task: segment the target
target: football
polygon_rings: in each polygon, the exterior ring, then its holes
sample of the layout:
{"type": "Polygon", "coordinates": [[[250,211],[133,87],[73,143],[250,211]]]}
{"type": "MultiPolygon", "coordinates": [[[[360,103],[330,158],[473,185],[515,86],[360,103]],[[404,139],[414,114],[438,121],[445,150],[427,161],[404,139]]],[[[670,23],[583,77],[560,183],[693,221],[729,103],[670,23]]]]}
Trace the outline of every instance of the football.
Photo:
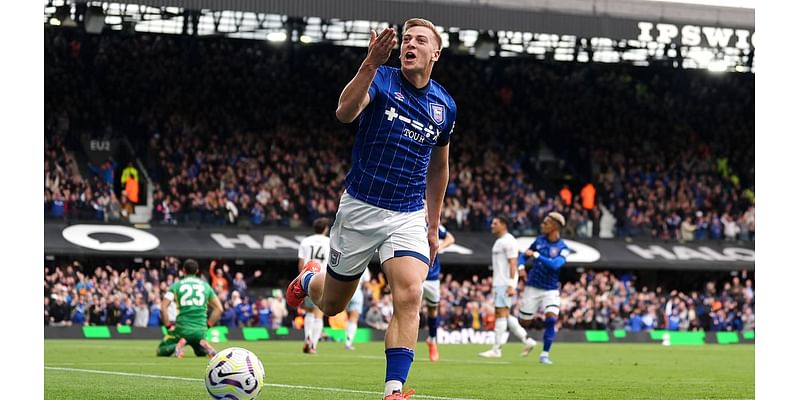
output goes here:
{"type": "Polygon", "coordinates": [[[208,363],[204,379],[208,393],[213,399],[228,399],[233,400],[256,399],[264,386],[265,378],[265,372],[262,364],[256,355],[247,349],[236,347],[231,347],[220,351],[208,363]]]}

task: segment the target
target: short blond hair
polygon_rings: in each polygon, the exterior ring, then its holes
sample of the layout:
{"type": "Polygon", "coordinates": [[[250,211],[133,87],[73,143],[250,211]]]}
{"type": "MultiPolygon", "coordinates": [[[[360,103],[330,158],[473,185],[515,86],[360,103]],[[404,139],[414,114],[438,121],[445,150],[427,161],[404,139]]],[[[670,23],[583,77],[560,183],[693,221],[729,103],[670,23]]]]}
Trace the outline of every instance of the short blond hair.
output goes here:
{"type": "Polygon", "coordinates": [[[403,28],[403,32],[404,32],[411,28],[416,26],[420,26],[428,28],[433,32],[436,39],[438,43],[438,48],[441,49],[442,47],[442,39],[440,33],[436,29],[435,25],[431,21],[421,18],[413,18],[405,21],[403,28]]]}

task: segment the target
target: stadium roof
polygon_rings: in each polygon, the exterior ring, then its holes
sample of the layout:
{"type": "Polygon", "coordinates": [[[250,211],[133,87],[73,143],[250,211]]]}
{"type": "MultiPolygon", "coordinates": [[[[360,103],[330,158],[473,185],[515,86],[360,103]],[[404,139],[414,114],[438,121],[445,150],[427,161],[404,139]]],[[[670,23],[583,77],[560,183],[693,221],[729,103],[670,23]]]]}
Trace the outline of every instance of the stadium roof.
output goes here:
{"type": "MultiPolygon", "coordinates": [[[[332,13],[339,18],[381,20],[393,15],[397,6],[410,3],[418,3],[411,11],[418,12],[422,15],[428,15],[427,8],[438,5],[445,5],[468,8],[504,10],[512,9],[543,13],[559,13],[588,16],[654,20],[661,22],[667,21],[680,24],[704,24],[717,26],[722,25],[754,29],[755,23],[754,9],[742,7],[743,0],[732,0],[738,7],[729,7],[714,5],[726,2],[720,0],[692,1],[686,0],[675,2],[644,0],[447,0],[250,0],[142,0],[137,3],[159,6],[174,6],[199,9],[271,12],[281,9],[291,9],[303,15],[324,16],[332,13]],[[372,11],[381,13],[383,18],[376,18],[372,11]]],[[[452,23],[447,25],[483,29],[517,29],[513,27],[504,27],[468,26],[462,23],[452,23]]]]}
{"type": "MultiPolygon", "coordinates": [[[[485,7],[520,9],[522,10],[559,12],[582,15],[611,16],[625,18],[641,18],[655,20],[665,20],[683,23],[710,24],[717,25],[730,25],[754,28],[755,22],[753,6],[754,2],[750,0],[683,0],[669,1],[647,0],[486,0],[433,0],[428,2],[465,5],[479,5],[485,7]]],[[[426,2],[422,0],[399,0],[414,2],[426,2]]]]}
{"type": "Polygon", "coordinates": [[[328,43],[334,45],[364,47],[368,46],[370,30],[381,30],[390,24],[399,25],[408,18],[423,16],[435,22],[443,37],[443,47],[460,54],[470,54],[479,58],[524,56],[561,61],[627,63],[642,66],[657,64],[678,68],[707,68],[712,71],[754,72],[754,9],[640,0],[317,0],[136,0],[132,3],[74,0],[50,0],[45,4],[44,23],[50,26],[83,26],[88,33],[100,33],[104,29],[200,36],[219,36],[275,42],[328,43]]]}

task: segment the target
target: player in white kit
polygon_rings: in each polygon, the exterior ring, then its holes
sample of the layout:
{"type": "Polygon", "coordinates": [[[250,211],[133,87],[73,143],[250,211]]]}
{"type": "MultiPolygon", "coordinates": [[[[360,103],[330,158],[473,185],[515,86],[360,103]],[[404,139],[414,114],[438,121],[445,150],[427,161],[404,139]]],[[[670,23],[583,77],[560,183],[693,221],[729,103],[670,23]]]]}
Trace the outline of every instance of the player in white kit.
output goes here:
{"type": "Polygon", "coordinates": [[[528,337],[526,330],[522,328],[517,318],[508,313],[513,304],[512,298],[515,294],[518,280],[518,245],[515,237],[508,232],[509,221],[504,215],[493,218],[491,225],[491,231],[497,238],[492,248],[493,288],[496,318],[495,327],[495,344],[491,349],[478,354],[482,357],[493,358],[502,357],[501,346],[507,342],[509,328],[524,344],[523,354],[527,354],[536,343],[533,339],[528,337]]]}
{"type": "Polygon", "coordinates": [[[357,330],[359,317],[363,311],[364,303],[364,296],[363,287],[365,283],[370,281],[371,277],[369,269],[367,267],[364,271],[361,277],[359,285],[349,303],[346,310],[348,317],[348,321],[346,327],[346,335],[345,348],[348,350],[354,350],[353,343],[357,330]]]}
{"type": "MultiPolygon", "coordinates": [[[[306,263],[311,260],[316,260],[322,265],[327,265],[329,256],[330,238],[328,237],[330,222],[329,218],[318,218],[313,222],[314,234],[307,237],[302,240],[298,249],[298,271],[301,271],[306,263]]],[[[303,307],[306,311],[304,322],[304,327],[305,337],[303,349],[303,353],[315,354],[317,345],[319,341],[323,328],[324,320],[324,316],[322,312],[308,297],[303,303],[303,307]]]]}

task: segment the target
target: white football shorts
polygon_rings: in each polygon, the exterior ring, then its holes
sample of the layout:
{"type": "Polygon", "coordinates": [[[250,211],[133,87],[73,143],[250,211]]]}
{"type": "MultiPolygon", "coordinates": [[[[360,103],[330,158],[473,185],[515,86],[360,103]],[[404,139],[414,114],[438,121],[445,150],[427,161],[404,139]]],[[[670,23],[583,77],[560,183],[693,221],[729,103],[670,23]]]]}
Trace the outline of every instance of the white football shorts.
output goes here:
{"type": "Polygon", "coordinates": [[[422,287],[423,299],[428,307],[435,307],[439,305],[440,299],[440,280],[438,279],[436,280],[425,280],[422,287]]]}
{"type": "Polygon", "coordinates": [[[409,256],[416,258],[428,265],[430,250],[427,239],[427,227],[424,209],[412,212],[397,212],[374,206],[354,198],[345,192],[340,199],[340,204],[330,234],[330,254],[327,272],[340,281],[351,281],[359,279],[377,249],[381,264],[394,257],[409,256]]]}
{"type": "Polygon", "coordinates": [[[558,315],[560,308],[560,296],[558,290],[545,290],[526,285],[522,295],[522,303],[520,309],[520,319],[527,320],[531,320],[539,311],[546,313],[550,312],[558,315]]]}

